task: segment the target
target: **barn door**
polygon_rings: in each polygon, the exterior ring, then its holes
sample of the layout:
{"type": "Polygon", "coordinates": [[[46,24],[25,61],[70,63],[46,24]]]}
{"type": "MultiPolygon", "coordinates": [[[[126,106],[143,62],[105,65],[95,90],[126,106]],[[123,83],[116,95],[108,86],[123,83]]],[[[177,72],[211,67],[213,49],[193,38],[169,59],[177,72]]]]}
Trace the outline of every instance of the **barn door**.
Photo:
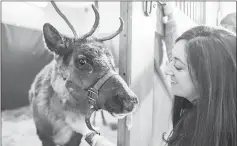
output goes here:
{"type": "Polygon", "coordinates": [[[130,87],[140,99],[140,104],[138,109],[132,115],[125,118],[119,121],[118,135],[117,146],[148,146],[152,137],[153,105],[154,88],[153,84],[154,78],[154,51],[156,23],[156,2],[120,2],[120,15],[123,19],[125,23],[125,28],[122,34],[120,34],[119,59],[119,74],[123,77],[130,87]],[[131,123],[132,125],[130,130],[131,123]]]}

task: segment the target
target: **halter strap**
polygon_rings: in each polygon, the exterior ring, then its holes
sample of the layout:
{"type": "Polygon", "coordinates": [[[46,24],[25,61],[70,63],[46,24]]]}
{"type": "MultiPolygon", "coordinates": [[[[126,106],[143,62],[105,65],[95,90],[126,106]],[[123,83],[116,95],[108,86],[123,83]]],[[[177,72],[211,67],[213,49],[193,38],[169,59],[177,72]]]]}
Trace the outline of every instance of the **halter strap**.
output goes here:
{"type": "Polygon", "coordinates": [[[99,80],[98,79],[97,83],[92,87],[98,91],[101,87],[108,79],[114,75],[118,75],[115,71],[111,70],[109,71],[99,80]]]}
{"type": "Polygon", "coordinates": [[[97,104],[96,102],[98,98],[99,90],[107,80],[111,77],[115,75],[119,75],[117,73],[111,70],[109,71],[101,78],[95,83],[93,87],[87,90],[88,94],[87,95],[88,100],[91,105],[91,107],[89,111],[86,116],[85,121],[87,126],[90,130],[94,131],[99,134],[100,134],[99,132],[94,129],[90,122],[90,118],[93,112],[98,110],[97,104]]]}
{"type": "Polygon", "coordinates": [[[87,126],[90,130],[94,131],[98,134],[100,134],[100,132],[99,132],[93,128],[92,124],[91,126],[90,118],[94,111],[95,113],[96,109],[94,108],[90,108],[86,115],[85,120],[87,126]]]}
{"type": "Polygon", "coordinates": [[[101,78],[95,83],[93,87],[89,88],[87,91],[87,97],[90,104],[97,110],[98,108],[96,102],[98,98],[99,90],[107,80],[111,77],[115,75],[119,75],[117,73],[111,70],[109,71],[101,78]]]}
{"type": "MultiPolygon", "coordinates": [[[[90,88],[86,90],[82,89],[80,89],[86,97],[87,98],[90,105],[90,108],[86,115],[85,120],[87,126],[90,130],[94,131],[99,134],[100,133],[96,131],[93,127],[90,122],[90,118],[93,113],[93,112],[98,110],[97,102],[99,94],[99,91],[100,89],[107,80],[111,77],[115,75],[119,75],[115,72],[116,71],[110,70],[102,77],[90,88]]],[[[70,92],[70,89],[69,92],[70,93],[72,98],[75,101],[73,102],[78,102],[70,92]]]]}

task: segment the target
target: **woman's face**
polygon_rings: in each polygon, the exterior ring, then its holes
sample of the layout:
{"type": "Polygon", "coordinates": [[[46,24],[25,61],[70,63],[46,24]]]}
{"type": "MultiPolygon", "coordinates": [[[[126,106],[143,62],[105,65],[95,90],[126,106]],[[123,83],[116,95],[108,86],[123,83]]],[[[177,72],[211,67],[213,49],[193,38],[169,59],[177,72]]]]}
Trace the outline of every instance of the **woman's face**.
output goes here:
{"type": "Polygon", "coordinates": [[[193,83],[190,76],[188,68],[187,59],[185,49],[185,44],[188,42],[185,40],[179,40],[174,46],[173,50],[172,48],[172,53],[170,56],[170,61],[165,70],[165,74],[169,76],[170,76],[171,82],[171,87],[173,95],[181,96],[182,97],[186,98],[191,102],[195,100],[198,96],[193,83]]]}

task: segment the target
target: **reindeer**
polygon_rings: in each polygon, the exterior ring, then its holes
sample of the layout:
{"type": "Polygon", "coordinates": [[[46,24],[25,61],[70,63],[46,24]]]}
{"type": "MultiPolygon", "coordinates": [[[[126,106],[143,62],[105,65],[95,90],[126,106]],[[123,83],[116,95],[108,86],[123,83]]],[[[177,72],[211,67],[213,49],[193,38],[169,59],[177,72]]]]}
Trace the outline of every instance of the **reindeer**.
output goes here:
{"type": "Polygon", "coordinates": [[[43,34],[45,43],[49,51],[54,54],[54,59],[41,70],[36,76],[29,91],[29,98],[32,109],[34,122],[36,127],[37,134],[42,143],[43,146],[54,146],[58,145],[63,146],[80,146],[82,135],[72,130],[72,128],[66,119],[69,115],[81,117],[82,114],[85,119],[87,126],[92,130],[94,130],[90,123],[90,118],[92,113],[97,110],[104,110],[109,112],[112,116],[119,117],[123,117],[134,111],[138,105],[139,101],[137,96],[129,88],[125,82],[115,71],[114,61],[110,51],[104,44],[103,42],[111,39],[118,35],[123,29],[123,21],[120,17],[120,27],[116,32],[107,37],[99,38],[92,36],[98,26],[100,17],[98,11],[94,5],[91,6],[95,14],[95,21],[91,30],[83,36],[79,37],[73,27],[62,12],[58,8],[54,2],[51,2],[57,12],[65,21],[71,29],[75,37],[70,37],[63,35],[50,24],[46,22],[43,26],[43,34]]]}

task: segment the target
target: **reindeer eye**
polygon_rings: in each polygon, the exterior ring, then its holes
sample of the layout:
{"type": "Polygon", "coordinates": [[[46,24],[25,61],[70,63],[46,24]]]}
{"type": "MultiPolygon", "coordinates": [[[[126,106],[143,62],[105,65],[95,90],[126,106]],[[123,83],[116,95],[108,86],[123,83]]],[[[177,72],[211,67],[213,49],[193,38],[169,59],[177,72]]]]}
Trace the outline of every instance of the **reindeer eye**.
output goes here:
{"type": "Polygon", "coordinates": [[[85,65],[86,63],[86,59],[82,58],[81,59],[77,59],[76,62],[77,65],[85,65]]]}

